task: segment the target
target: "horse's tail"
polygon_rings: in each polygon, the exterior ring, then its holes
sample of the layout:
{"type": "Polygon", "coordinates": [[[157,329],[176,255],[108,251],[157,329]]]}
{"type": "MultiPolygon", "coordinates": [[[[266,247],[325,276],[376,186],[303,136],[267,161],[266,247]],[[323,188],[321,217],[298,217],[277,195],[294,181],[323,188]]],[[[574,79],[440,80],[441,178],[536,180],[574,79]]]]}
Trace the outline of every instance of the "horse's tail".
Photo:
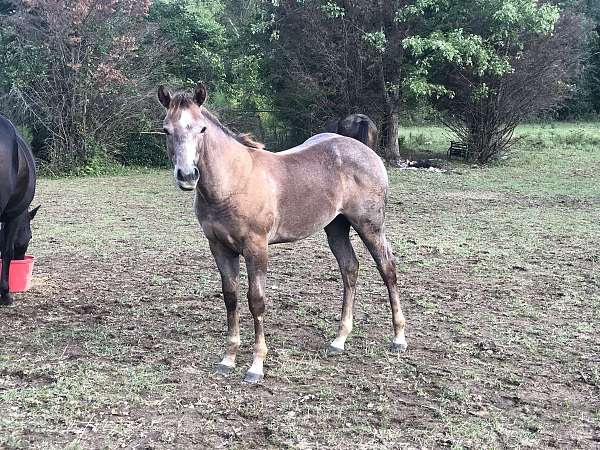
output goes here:
{"type": "Polygon", "coordinates": [[[369,147],[369,125],[368,121],[364,119],[360,121],[359,127],[357,135],[357,140],[358,140],[369,147]]]}

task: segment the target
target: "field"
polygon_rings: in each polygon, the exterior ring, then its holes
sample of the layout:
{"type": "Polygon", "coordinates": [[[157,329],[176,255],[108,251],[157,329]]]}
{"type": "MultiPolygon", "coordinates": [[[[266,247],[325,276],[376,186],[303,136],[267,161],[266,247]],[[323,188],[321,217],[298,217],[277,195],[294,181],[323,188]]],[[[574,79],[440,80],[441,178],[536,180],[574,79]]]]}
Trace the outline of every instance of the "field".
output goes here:
{"type": "MultiPolygon", "coordinates": [[[[38,258],[32,290],[18,295],[14,306],[0,309],[0,448],[127,448],[134,449],[217,448],[336,448],[385,449],[408,448],[600,448],[600,127],[594,123],[521,127],[519,144],[508,158],[487,169],[455,164],[448,173],[390,169],[392,189],[388,212],[388,233],[400,261],[399,275],[409,348],[403,355],[388,353],[391,320],[384,287],[360,239],[352,237],[361,263],[353,332],[342,356],[328,357],[325,351],[336,330],[341,306],[341,279],[323,234],[298,243],[271,248],[266,325],[269,353],[263,385],[242,384],[243,373],[251,361],[253,333],[250,313],[242,302],[242,346],[236,371],[226,378],[214,373],[225,344],[225,314],[216,267],[191,210],[192,196],[175,189],[169,171],[146,171],[115,177],[40,180],[37,201],[43,205],[36,222],[31,250],[38,258]]],[[[439,154],[447,148],[449,138],[435,127],[403,129],[407,152],[439,154]]]]}

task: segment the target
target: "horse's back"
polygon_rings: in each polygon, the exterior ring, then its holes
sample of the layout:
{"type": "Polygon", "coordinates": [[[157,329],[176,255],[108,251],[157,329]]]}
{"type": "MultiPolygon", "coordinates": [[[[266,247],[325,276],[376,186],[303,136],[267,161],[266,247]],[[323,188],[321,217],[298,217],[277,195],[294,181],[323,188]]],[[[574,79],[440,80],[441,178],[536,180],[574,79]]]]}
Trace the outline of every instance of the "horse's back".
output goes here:
{"type": "Polygon", "coordinates": [[[382,160],[371,148],[352,138],[332,133],[322,133],[311,137],[302,144],[286,151],[276,154],[282,165],[280,185],[287,187],[291,185],[297,190],[299,184],[305,186],[303,190],[305,197],[315,196],[314,192],[320,192],[337,204],[337,209],[342,209],[356,203],[385,203],[388,187],[388,181],[387,172],[382,160]]]}
{"type": "Polygon", "coordinates": [[[387,173],[382,160],[371,148],[356,139],[333,133],[321,133],[311,137],[301,144],[288,150],[276,154],[280,159],[297,161],[301,164],[310,165],[315,165],[338,172],[351,174],[360,178],[367,177],[375,181],[379,180],[387,185],[387,173]]]}

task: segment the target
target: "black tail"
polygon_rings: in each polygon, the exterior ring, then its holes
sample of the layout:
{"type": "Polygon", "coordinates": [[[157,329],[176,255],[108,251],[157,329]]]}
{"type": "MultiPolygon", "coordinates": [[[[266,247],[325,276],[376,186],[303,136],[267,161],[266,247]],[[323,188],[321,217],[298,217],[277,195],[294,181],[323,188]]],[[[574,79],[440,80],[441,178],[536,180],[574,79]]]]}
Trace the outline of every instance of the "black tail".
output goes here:
{"type": "Polygon", "coordinates": [[[361,120],[356,138],[361,142],[366,145],[369,146],[369,124],[367,120],[361,120]]]}

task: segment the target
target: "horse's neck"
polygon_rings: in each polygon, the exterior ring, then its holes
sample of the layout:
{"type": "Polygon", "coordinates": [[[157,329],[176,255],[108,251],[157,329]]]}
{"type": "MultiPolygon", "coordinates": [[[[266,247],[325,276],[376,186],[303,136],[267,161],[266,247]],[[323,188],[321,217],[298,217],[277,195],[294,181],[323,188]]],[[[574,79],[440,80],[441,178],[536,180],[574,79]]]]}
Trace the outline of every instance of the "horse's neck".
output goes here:
{"type": "Polygon", "coordinates": [[[219,202],[228,198],[246,184],[252,168],[252,158],[248,149],[242,144],[218,129],[212,130],[207,131],[204,146],[198,166],[200,177],[198,188],[200,192],[207,201],[219,202]]]}

